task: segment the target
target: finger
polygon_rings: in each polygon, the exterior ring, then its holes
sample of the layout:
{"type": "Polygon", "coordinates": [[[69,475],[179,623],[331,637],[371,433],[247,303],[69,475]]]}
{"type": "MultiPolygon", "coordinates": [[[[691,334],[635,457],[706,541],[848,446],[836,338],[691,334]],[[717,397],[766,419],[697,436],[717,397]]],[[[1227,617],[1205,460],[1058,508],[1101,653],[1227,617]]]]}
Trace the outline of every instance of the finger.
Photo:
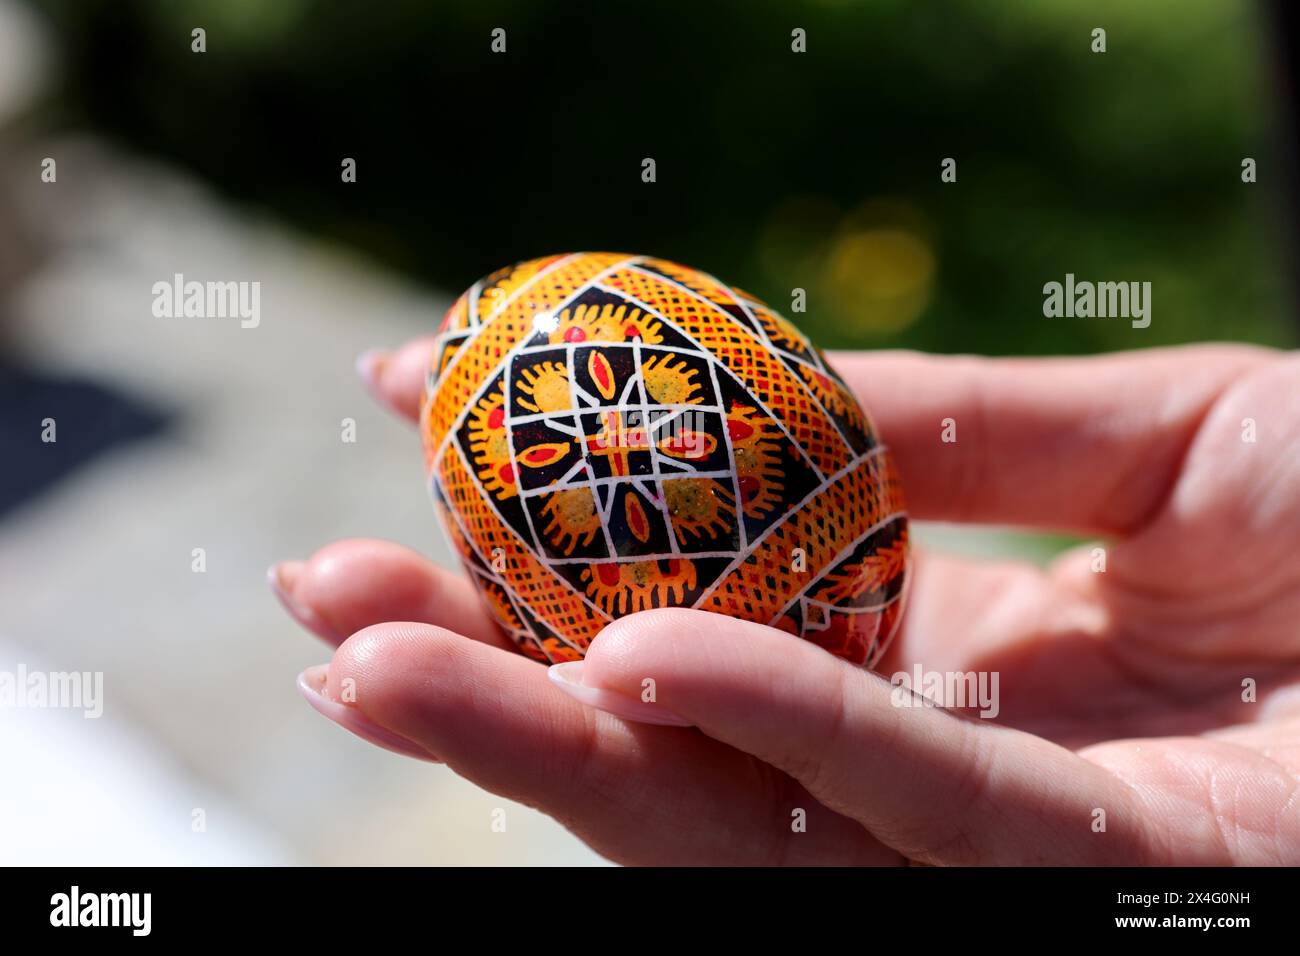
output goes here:
{"type": "Polygon", "coordinates": [[[1089,358],[999,359],[892,352],[832,354],[831,361],[870,413],[897,461],[911,514],[917,518],[1023,525],[1103,534],[1132,532],[1154,513],[1172,487],[1186,451],[1215,401],[1244,373],[1274,359],[1276,352],[1248,347],[1217,345],[1148,350],[1089,358]]]}
{"type": "Polygon", "coordinates": [[[941,864],[1129,864],[1150,861],[1150,845],[1132,795],[1113,775],[1061,748],[1029,734],[964,718],[932,707],[905,706],[916,700],[878,677],[772,628],[696,611],[671,608],[621,618],[596,637],[584,662],[557,666],[580,671],[583,684],[636,699],[652,679],[658,705],[694,724],[710,737],[751,754],[796,778],[821,804],[861,822],[875,837],[912,859],[941,864]],[[1097,809],[1105,810],[1106,832],[1094,831],[1097,809]]]}
{"type": "Polygon", "coordinates": [[[393,351],[375,349],[365,352],[357,359],[357,371],[367,389],[379,403],[401,417],[414,423],[418,418],[426,381],[432,362],[432,355],[436,336],[430,335],[412,341],[393,351]]]}
{"type": "Polygon", "coordinates": [[[857,824],[819,806],[789,778],[691,729],[640,726],[582,707],[553,688],[544,669],[524,658],[428,625],[398,623],[373,626],[353,636],[334,654],[324,688],[329,701],[381,729],[381,745],[400,750],[395,740],[441,759],[459,773],[488,790],[550,813],[607,857],[624,862],[697,864],[828,863],[899,863],[898,856],[882,847],[857,824]],[[807,833],[792,832],[792,806],[807,811],[807,833]],[[341,705],[345,686],[352,701],[341,705]]]}
{"type": "Polygon", "coordinates": [[[1058,631],[1068,619],[1069,602],[1042,569],[1027,562],[980,560],[918,548],[913,551],[905,614],[901,618],[899,633],[875,669],[885,675],[920,664],[936,670],[968,670],[976,662],[1058,631]]]}
{"type": "Polygon", "coordinates": [[[1300,565],[1295,556],[1300,527],[1300,353],[1292,352],[1240,381],[1216,405],[1186,456],[1168,504],[1142,531],[1114,551],[1109,574],[1098,575],[1109,611],[1145,644],[1201,659],[1225,661],[1260,655],[1279,661],[1296,661],[1300,650],[1300,565]]]}
{"type": "MultiPolygon", "coordinates": [[[[1078,743],[1081,730],[1091,742],[1116,725],[1113,721],[1160,706],[1151,696],[1149,684],[1138,681],[1123,667],[1108,636],[1107,619],[1088,586],[1094,582],[1058,572],[1056,564],[1049,572],[1025,561],[984,561],[918,549],[913,557],[906,611],[897,637],[874,669],[887,678],[923,672],[999,672],[1001,688],[1015,688],[1015,692],[1001,696],[994,720],[1061,743],[1078,743]]],[[[962,712],[975,713],[982,709],[977,703],[962,712]]]]}
{"type": "MultiPolygon", "coordinates": [[[[832,362],[872,415],[900,465],[911,513],[920,518],[1014,524],[1098,533],[1129,533],[1155,512],[1172,485],[1184,453],[1216,400],[1240,375],[1275,359],[1275,352],[1232,344],[1147,350],[1092,358],[992,359],[897,352],[831,354],[832,362]]],[[[429,335],[392,352],[367,352],[357,366],[378,401],[414,422],[418,415],[435,340],[429,335]]]]}
{"type": "Polygon", "coordinates": [[[1300,815],[1296,803],[1296,778],[1300,770],[1299,721],[1286,718],[1226,728],[1197,737],[1168,737],[1114,741],[1094,746],[1083,752],[1092,760],[1125,781],[1150,815],[1164,823],[1165,858],[1187,858],[1189,846],[1203,859],[1231,865],[1294,866],[1300,858],[1300,815]]]}
{"type": "Polygon", "coordinates": [[[352,539],[330,543],[304,562],[292,561],[273,566],[268,575],[273,590],[291,615],[305,627],[336,647],[355,631],[385,621],[415,621],[453,628],[474,640],[509,649],[515,646],[497,625],[473,584],[461,575],[438,566],[412,550],[384,540],[352,539]]]}

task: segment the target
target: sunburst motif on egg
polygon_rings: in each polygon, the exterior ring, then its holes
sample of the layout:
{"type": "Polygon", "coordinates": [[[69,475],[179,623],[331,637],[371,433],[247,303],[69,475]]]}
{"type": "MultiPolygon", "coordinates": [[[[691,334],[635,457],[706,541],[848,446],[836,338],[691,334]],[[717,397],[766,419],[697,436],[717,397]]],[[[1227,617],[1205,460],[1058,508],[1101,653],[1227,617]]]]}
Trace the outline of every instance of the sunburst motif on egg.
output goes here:
{"type": "Polygon", "coordinates": [[[449,310],[440,330],[420,421],[432,491],[447,533],[500,625],[530,657],[551,662],[580,659],[594,636],[614,617],[661,606],[693,607],[768,624],[810,640],[857,664],[875,664],[897,629],[909,569],[907,518],[896,473],[866,414],[826,361],[793,324],[756,299],[696,270],[655,258],[607,253],[578,253],[545,257],[500,270],[472,286],[449,310]]]}

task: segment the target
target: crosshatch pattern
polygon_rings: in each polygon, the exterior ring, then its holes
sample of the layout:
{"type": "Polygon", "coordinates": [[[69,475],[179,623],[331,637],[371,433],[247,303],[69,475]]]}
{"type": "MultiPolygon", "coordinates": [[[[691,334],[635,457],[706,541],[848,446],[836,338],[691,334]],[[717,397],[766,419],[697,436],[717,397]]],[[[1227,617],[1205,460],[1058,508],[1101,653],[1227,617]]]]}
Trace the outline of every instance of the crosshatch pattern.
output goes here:
{"type": "Polygon", "coordinates": [[[618,615],[664,606],[695,607],[771,624],[867,667],[877,661],[897,628],[908,574],[908,529],[897,473],[865,413],[821,355],[792,324],[753,297],[693,269],[653,258],[606,253],[580,253],[542,258],[501,270],[473,285],[449,310],[440,329],[421,419],[433,499],[449,536],[499,622],[527,655],[548,662],[579,659],[598,630],[618,615]]]}

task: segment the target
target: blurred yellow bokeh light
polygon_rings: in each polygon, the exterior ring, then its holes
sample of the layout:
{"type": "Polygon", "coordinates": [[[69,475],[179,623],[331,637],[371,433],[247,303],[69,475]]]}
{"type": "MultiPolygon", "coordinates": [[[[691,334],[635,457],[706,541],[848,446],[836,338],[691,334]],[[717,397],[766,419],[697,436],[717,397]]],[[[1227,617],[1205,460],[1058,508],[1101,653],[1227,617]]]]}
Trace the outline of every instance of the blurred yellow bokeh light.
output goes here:
{"type": "Polygon", "coordinates": [[[846,331],[893,332],[910,325],[929,303],[936,265],[934,254],[928,242],[915,232],[900,227],[885,226],[846,232],[835,239],[827,257],[823,281],[829,305],[839,321],[847,324],[846,331]]]}

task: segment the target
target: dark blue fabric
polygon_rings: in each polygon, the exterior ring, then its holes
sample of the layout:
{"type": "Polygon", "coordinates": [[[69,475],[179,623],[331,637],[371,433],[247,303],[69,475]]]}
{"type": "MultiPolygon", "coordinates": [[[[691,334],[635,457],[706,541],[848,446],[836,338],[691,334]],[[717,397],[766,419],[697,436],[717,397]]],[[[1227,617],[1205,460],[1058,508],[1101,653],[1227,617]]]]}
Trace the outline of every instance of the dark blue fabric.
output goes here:
{"type": "Polygon", "coordinates": [[[106,451],[128,442],[161,434],[173,419],[169,413],[143,404],[91,380],[48,376],[11,366],[0,366],[0,516],[40,493],[106,451]],[[55,419],[57,441],[50,443],[42,442],[43,419],[55,419]]]}

